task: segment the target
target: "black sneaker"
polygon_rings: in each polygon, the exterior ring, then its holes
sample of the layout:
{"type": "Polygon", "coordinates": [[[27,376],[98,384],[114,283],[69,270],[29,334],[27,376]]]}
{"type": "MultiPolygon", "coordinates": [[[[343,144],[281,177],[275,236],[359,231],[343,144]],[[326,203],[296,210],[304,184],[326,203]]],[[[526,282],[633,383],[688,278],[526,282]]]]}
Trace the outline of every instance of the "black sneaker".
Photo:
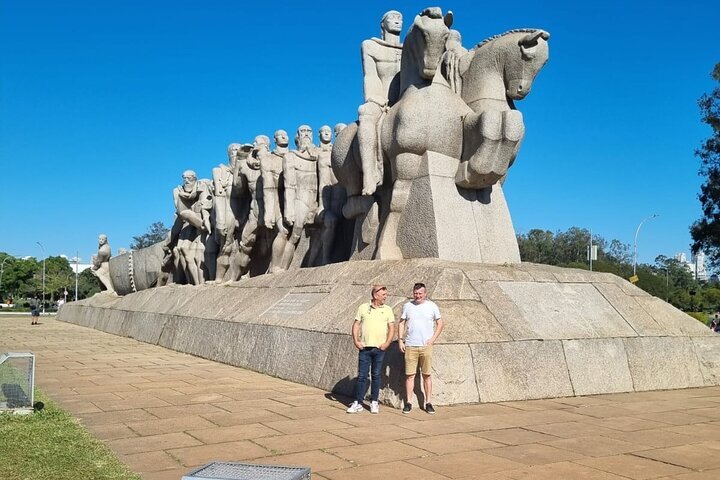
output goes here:
{"type": "Polygon", "coordinates": [[[411,412],[412,408],[412,404],[408,403],[405,403],[402,412],[403,414],[407,414],[411,412]]]}
{"type": "Polygon", "coordinates": [[[426,413],[431,414],[435,414],[435,410],[432,405],[433,404],[427,403],[425,407],[425,409],[426,413]]]}

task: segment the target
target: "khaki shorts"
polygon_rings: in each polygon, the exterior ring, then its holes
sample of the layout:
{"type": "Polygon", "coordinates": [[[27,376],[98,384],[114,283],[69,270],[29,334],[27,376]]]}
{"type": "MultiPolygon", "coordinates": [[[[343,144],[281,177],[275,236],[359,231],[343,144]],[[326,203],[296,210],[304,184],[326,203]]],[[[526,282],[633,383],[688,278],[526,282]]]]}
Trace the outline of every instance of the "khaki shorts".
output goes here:
{"type": "Polygon", "coordinates": [[[432,346],[413,347],[409,346],[405,350],[405,371],[406,375],[415,375],[419,365],[423,375],[431,375],[432,359],[432,346]]]}

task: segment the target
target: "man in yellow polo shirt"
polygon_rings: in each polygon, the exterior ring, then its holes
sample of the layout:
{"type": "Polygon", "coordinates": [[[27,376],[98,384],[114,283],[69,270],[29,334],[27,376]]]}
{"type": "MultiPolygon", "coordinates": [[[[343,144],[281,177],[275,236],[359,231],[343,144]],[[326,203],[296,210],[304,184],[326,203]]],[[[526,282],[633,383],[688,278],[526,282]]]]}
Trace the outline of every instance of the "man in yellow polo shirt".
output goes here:
{"type": "Polygon", "coordinates": [[[369,370],[371,374],[371,413],[375,414],[379,413],[379,406],[378,401],[384,355],[394,336],[395,330],[394,315],[392,309],[385,304],[388,295],[387,288],[381,285],[374,285],[371,291],[371,301],[359,306],[352,328],[352,337],[354,344],[359,351],[358,358],[358,375],[356,387],[356,398],[352,405],[347,409],[347,413],[362,413],[366,386],[369,370]]]}

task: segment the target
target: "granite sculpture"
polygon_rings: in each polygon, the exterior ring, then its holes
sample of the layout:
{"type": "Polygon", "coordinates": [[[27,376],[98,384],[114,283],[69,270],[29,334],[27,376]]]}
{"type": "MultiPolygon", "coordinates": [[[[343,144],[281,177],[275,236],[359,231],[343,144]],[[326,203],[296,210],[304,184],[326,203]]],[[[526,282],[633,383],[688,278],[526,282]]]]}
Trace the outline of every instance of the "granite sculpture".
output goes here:
{"type": "Polygon", "coordinates": [[[238,159],[239,167],[236,177],[236,182],[240,187],[241,194],[245,193],[249,201],[249,209],[247,217],[243,225],[238,245],[237,253],[231,261],[231,267],[225,279],[230,281],[238,280],[248,272],[251,259],[251,254],[257,238],[261,214],[263,210],[263,196],[262,175],[260,167],[262,158],[269,154],[270,139],[264,135],[260,135],[255,138],[253,145],[244,146],[238,159]]]}
{"type": "Polygon", "coordinates": [[[282,270],[282,260],[288,237],[288,231],[284,224],[280,198],[284,198],[283,169],[284,156],[288,153],[289,137],[286,131],[281,129],[274,132],[275,147],[269,154],[261,157],[260,168],[263,181],[263,201],[264,207],[263,220],[265,228],[269,230],[272,244],[271,251],[271,259],[269,269],[269,274],[282,270]]]}
{"type": "Polygon", "coordinates": [[[111,280],[110,275],[109,262],[111,258],[112,254],[111,248],[108,242],[107,236],[101,233],[98,237],[98,249],[97,254],[92,256],[92,260],[91,273],[99,279],[108,293],[116,293],[111,280]]]}
{"type": "Polygon", "coordinates": [[[203,271],[205,248],[204,242],[211,231],[210,218],[210,213],[213,203],[212,184],[206,180],[198,180],[196,173],[191,170],[187,170],[182,174],[183,184],[172,190],[176,209],[176,217],[171,231],[170,246],[173,252],[174,272],[179,278],[173,279],[177,283],[182,277],[185,283],[197,285],[204,282],[205,276],[203,271]]]}
{"type": "Polygon", "coordinates": [[[283,166],[283,174],[285,191],[284,218],[291,230],[290,235],[284,249],[282,260],[280,268],[285,271],[290,267],[305,226],[314,223],[318,205],[318,173],[317,166],[318,154],[317,147],[313,144],[312,129],[307,125],[301,125],[297,130],[295,138],[296,149],[288,152],[284,155],[283,166]]]}
{"type": "Polygon", "coordinates": [[[332,143],[332,131],[329,126],[325,125],[318,130],[320,143],[317,153],[318,187],[318,209],[315,220],[321,225],[321,231],[319,241],[310,257],[310,264],[316,266],[328,264],[332,262],[337,231],[340,223],[343,219],[342,212],[346,197],[345,187],[339,183],[332,169],[331,161],[332,143]]]}
{"type": "Polygon", "coordinates": [[[402,28],[402,14],[394,9],[385,13],[381,20],[381,38],[372,38],[361,43],[361,50],[363,73],[363,90],[365,103],[359,107],[357,132],[360,161],[362,168],[362,195],[373,195],[377,185],[382,182],[383,161],[382,156],[378,150],[378,126],[383,115],[399,98],[399,90],[398,77],[401,67],[402,44],[400,42],[400,35],[402,28]]]}
{"type": "Polygon", "coordinates": [[[235,179],[238,175],[240,163],[237,158],[242,145],[238,143],[231,143],[227,148],[228,162],[212,169],[214,193],[213,210],[214,225],[213,238],[216,244],[217,256],[215,272],[211,277],[217,280],[223,279],[230,265],[230,259],[235,241],[235,231],[237,227],[237,219],[240,215],[240,207],[238,190],[235,186],[235,179]]]}
{"type": "MultiPolygon", "coordinates": [[[[502,190],[501,182],[517,152],[523,132],[522,115],[514,108],[513,99],[522,99],[530,89],[534,77],[547,60],[547,32],[540,30],[513,31],[491,38],[465,53],[458,34],[450,34],[453,17],[451,12],[444,16],[439,8],[428,8],[416,17],[403,43],[399,79],[399,99],[380,121],[380,148],[384,161],[390,165],[391,176],[384,180],[382,190],[373,201],[358,199],[357,194],[369,194],[365,180],[365,161],[357,158],[363,142],[352,127],[345,129],[336,140],[332,160],[336,176],[346,186],[349,196],[346,217],[367,215],[374,202],[379,202],[377,223],[380,230],[376,237],[372,258],[389,259],[436,257],[451,260],[491,263],[518,263],[520,259],[514,231],[502,190]],[[499,81],[501,87],[496,98],[484,100],[490,94],[484,90],[499,81]],[[495,72],[489,68],[496,63],[495,72]]],[[[367,226],[371,218],[365,220],[360,228],[367,226]]]]}

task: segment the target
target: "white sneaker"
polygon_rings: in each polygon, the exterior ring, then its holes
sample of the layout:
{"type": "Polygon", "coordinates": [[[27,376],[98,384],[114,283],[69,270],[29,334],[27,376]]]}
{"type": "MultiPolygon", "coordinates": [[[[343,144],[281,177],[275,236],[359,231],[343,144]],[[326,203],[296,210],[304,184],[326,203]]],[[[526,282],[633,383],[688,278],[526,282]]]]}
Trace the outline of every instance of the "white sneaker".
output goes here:
{"type": "Polygon", "coordinates": [[[379,412],[379,405],[377,401],[372,401],[371,404],[370,408],[370,412],[373,414],[378,414],[379,412]]]}
{"type": "Polygon", "coordinates": [[[362,412],[363,408],[362,404],[356,401],[354,401],[348,408],[345,413],[358,413],[362,412]]]}

